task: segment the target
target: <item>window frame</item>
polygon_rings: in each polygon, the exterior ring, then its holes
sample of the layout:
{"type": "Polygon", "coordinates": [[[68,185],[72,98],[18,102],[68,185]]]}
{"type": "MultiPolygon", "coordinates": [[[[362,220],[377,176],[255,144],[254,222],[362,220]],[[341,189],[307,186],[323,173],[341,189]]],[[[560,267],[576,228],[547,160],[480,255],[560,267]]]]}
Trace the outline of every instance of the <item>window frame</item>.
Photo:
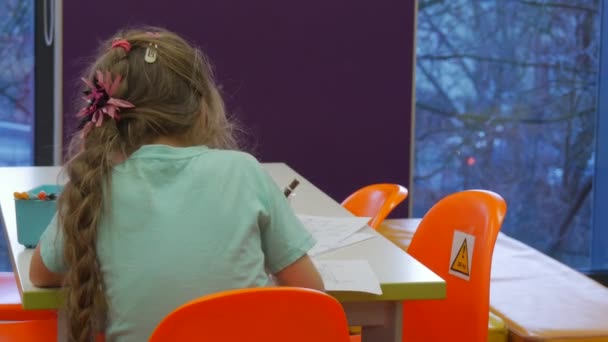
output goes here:
{"type": "Polygon", "coordinates": [[[43,0],[34,2],[35,27],[34,32],[34,77],[35,81],[34,90],[34,121],[33,166],[49,166],[58,164],[60,160],[61,142],[61,97],[62,91],[61,76],[61,44],[60,40],[61,34],[61,15],[62,0],[43,0]]]}

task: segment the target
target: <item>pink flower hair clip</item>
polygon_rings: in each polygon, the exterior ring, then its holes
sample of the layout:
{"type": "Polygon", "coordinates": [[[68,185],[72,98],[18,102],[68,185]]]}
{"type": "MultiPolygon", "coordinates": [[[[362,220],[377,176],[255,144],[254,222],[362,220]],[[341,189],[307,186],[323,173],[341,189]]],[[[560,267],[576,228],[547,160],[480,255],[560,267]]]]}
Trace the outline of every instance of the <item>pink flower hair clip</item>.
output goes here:
{"type": "Polygon", "coordinates": [[[92,83],[88,80],[82,79],[89,88],[83,93],[87,96],[83,97],[89,104],[79,111],[77,116],[83,119],[78,127],[82,130],[83,136],[86,136],[93,127],[99,127],[103,122],[104,116],[108,116],[116,121],[120,120],[120,110],[123,108],[134,108],[135,106],[130,102],[112,97],[118,88],[122,79],[121,75],[117,75],[113,80],[111,74],[108,70],[104,73],[97,71],[92,83]]]}

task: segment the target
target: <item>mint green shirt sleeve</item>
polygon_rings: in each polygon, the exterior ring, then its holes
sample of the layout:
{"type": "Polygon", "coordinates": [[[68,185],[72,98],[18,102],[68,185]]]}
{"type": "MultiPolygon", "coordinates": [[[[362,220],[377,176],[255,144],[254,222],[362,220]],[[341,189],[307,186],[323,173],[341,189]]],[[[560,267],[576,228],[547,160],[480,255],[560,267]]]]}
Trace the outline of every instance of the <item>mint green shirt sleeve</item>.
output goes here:
{"type": "Polygon", "coordinates": [[[271,273],[275,274],[305,255],[316,243],[314,238],[297,217],[281,190],[277,186],[268,173],[259,166],[259,170],[262,174],[263,186],[266,188],[265,211],[260,220],[261,241],[266,260],[266,266],[271,273]]]}
{"type": "Polygon", "coordinates": [[[63,273],[68,270],[63,257],[63,237],[62,233],[58,228],[58,224],[57,213],[55,215],[43,233],[39,241],[41,257],[44,264],[50,271],[57,273],[63,273]]]}

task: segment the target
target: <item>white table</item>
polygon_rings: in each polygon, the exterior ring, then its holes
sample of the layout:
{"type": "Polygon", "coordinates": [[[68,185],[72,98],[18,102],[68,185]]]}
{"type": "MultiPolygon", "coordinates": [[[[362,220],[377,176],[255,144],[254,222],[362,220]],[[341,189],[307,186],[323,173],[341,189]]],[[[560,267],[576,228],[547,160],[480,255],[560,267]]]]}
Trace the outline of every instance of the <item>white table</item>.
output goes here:
{"type": "MultiPolygon", "coordinates": [[[[367,259],[380,282],[384,294],[379,296],[365,293],[343,292],[330,293],[342,303],[348,316],[349,324],[364,327],[363,341],[401,341],[401,301],[411,299],[435,299],[444,298],[446,294],[446,286],[443,280],[392,243],[371,229],[366,229],[376,237],[321,255],[318,259],[367,259]]],[[[25,191],[42,184],[64,183],[64,178],[59,176],[60,171],[59,167],[1,167],[0,172],[0,208],[7,238],[10,254],[25,309],[50,309],[59,307],[62,293],[60,289],[42,289],[32,285],[29,278],[29,267],[32,251],[19,244],[17,238],[13,191],[25,191]]],[[[299,174],[283,163],[269,163],[263,165],[278,185],[282,188],[296,178],[300,181],[293,206],[295,211],[300,214],[328,216],[350,216],[350,213],[299,174]]]]}

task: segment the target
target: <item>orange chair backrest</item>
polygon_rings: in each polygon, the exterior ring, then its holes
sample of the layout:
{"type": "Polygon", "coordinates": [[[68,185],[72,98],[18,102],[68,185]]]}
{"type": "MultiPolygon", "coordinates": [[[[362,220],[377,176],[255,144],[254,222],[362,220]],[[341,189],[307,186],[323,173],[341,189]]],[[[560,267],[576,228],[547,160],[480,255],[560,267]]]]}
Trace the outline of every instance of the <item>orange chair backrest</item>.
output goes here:
{"type": "Polygon", "coordinates": [[[14,321],[0,323],[0,341],[38,342],[40,341],[51,342],[58,341],[58,324],[56,319],[39,319],[34,320],[14,321]]]}
{"type": "Polygon", "coordinates": [[[360,217],[367,216],[372,217],[368,224],[373,228],[377,228],[396,206],[406,199],[409,191],[404,187],[397,184],[392,184],[385,183],[381,184],[374,184],[366,186],[358,190],[345,199],[341,204],[345,208],[355,215],[360,217]]]}
{"type": "Polygon", "coordinates": [[[413,342],[428,341],[487,342],[489,307],[490,274],[493,249],[507,209],[506,203],[497,193],[481,190],[468,190],[447,196],[434,205],[423,218],[408,248],[408,253],[446,281],[447,295],[444,300],[427,300],[405,301],[403,305],[403,341],[413,342]]]}
{"type": "Polygon", "coordinates": [[[14,274],[13,272],[0,272],[0,321],[18,321],[41,320],[57,319],[57,310],[25,310],[22,305],[21,298],[14,274]]]}
{"type": "Polygon", "coordinates": [[[323,292],[301,288],[279,287],[267,287],[232,290],[208,295],[192,301],[176,309],[161,321],[150,338],[149,342],[190,341],[221,341],[225,342],[250,341],[281,342],[285,341],[302,342],[349,342],[348,326],[344,310],[338,301],[323,292]]]}

